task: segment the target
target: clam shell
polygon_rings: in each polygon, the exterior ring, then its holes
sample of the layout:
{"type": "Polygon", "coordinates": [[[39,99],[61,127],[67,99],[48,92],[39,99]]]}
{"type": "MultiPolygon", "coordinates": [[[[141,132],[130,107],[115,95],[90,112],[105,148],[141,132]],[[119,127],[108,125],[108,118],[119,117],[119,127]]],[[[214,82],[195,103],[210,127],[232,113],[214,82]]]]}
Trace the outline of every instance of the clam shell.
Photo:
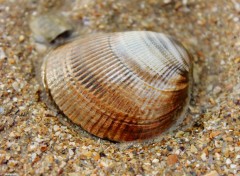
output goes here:
{"type": "Polygon", "coordinates": [[[31,19],[30,23],[30,27],[33,33],[33,37],[35,40],[36,41],[40,43],[45,43],[54,44],[60,40],[68,37],[72,34],[73,30],[73,27],[66,17],[59,13],[50,13],[43,14],[35,17],[31,19]]]}
{"type": "Polygon", "coordinates": [[[45,58],[42,68],[42,76],[45,87],[59,108],[67,117],[90,133],[102,138],[117,141],[126,141],[141,140],[151,138],[161,134],[182,118],[189,100],[190,83],[192,78],[191,56],[182,45],[173,38],[160,33],[141,31],[133,31],[131,32],[125,32],[91,35],[74,40],[51,51],[45,58]]]}

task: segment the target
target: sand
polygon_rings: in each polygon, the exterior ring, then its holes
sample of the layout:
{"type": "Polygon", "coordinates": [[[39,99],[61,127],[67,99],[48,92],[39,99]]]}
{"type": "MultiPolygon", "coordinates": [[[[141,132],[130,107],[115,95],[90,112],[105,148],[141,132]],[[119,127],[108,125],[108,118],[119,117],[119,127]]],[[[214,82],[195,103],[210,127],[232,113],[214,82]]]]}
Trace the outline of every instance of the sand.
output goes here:
{"type": "Polygon", "coordinates": [[[84,175],[201,175],[215,176],[220,175],[240,175],[240,85],[240,4],[238,0],[175,0],[122,0],[118,1],[110,0],[75,0],[71,1],[43,0],[0,0],[0,175],[67,175],[71,176],[84,175]],[[138,30],[148,30],[165,33],[174,36],[185,45],[194,56],[194,80],[192,97],[186,119],[182,126],[192,122],[187,128],[180,127],[170,133],[162,135],[162,140],[151,140],[146,142],[124,143],[115,143],[92,136],[47,106],[41,96],[43,91],[36,77],[38,70],[35,66],[37,62],[41,60],[51,46],[37,44],[33,41],[29,23],[32,16],[52,11],[60,12],[72,20],[75,27],[75,35],[83,35],[101,32],[108,32],[138,30]]]}

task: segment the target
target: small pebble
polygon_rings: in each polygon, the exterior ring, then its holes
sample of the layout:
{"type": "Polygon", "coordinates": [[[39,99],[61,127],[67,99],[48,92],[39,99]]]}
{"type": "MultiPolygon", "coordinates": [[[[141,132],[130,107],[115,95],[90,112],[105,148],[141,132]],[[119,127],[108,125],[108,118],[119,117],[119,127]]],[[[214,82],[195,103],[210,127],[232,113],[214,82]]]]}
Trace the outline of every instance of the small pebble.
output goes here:
{"type": "Polygon", "coordinates": [[[14,160],[10,160],[8,163],[8,165],[10,168],[14,168],[17,163],[18,162],[14,160]]]}
{"type": "Polygon", "coordinates": [[[72,156],[74,155],[74,153],[72,149],[69,149],[69,155],[72,156]]]}
{"type": "MultiPolygon", "coordinates": [[[[237,63],[235,64],[240,63],[240,57],[238,57],[234,59],[234,62],[237,63]]],[[[240,47],[240,43],[239,41],[239,45],[240,47]]]]}
{"type": "Polygon", "coordinates": [[[235,164],[230,164],[230,168],[233,169],[234,169],[238,166],[235,164]]]}
{"type": "Polygon", "coordinates": [[[31,160],[34,161],[37,155],[35,154],[37,153],[33,153],[31,156],[31,160]]]}
{"type": "Polygon", "coordinates": [[[101,152],[99,153],[100,157],[106,157],[106,154],[103,152],[101,152]]]}
{"type": "Polygon", "coordinates": [[[233,162],[228,158],[226,161],[226,164],[229,165],[233,162]]]}
{"type": "Polygon", "coordinates": [[[238,12],[240,12],[240,2],[237,2],[237,0],[232,0],[232,1],[234,5],[235,10],[238,12]]]}
{"type": "Polygon", "coordinates": [[[20,35],[19,38],[19,42],[23,42],[25,39],[26,38],[22,35],[20,35]]]}
{"type": "Polygon", "coordinates": [[[222,90],[220,86],[216,86],[213,90],[213,94],[218,95],[222,90]]]}
{"type": "Polygon", "coordinates": [[[152,160],[152,163],[159,163],[159,159],[156,159],[156,158],[152,160]]]}
{"type": "Polygon", "coordinates": [[[207,160],[206,153],[202,153],[201,158],[204,162],[205,161],[207,160]]]}
{"type": "Polygon", "coordinates": [[[58,131],[60,129],[58,125],[54,125],[53,127],[54,131],[58,131]]]}
{"type": "Polygon", "coordinates": [[[169,146],[167,146],[167,150],[170,151],[174,150],[169,146]]]}
{"type": "Polygon", "coordinates": [[[45,145],[44,145],[40,147],[40,150],[43,152],[47,151],[48,147],[45,145]]]}
{"type": "Polygon", "coordinates": [[[181,151],[184,151],[185,149],[182,145],[180,148],[181,151]]]}
{"type": "Polygon", "coordinates": [[[4,114],[4,108],[2,107],[0,107],[0,114],[4,114]]]}
{"type": "Polygon", "coordinates": [[[17,83],[16,81],[12,83],[12,86],[15,91],[19,92],[20,91],[20,87],[18,81],[17,83]]]}
{"type": "Polygon", "coordinates": [[[181,151],[180,149],[179,149],[175,151],[175,154],[180,155],[181,151]]]}
{"type": "Polygon", "coordinates": [[[0,47],[0,60],[5,59],[7,58],[5,53],[3,49],[3,48],[0,47]]]}
{"type": "Polygon", "coordinates": [[[97,161],[101,158],[99,154],[97,154],[94,156],[94,160],[97,161]]]}
{"type": "Polygon", "coordinates": [[[106,162],[102,161],[100,162],[100,166],[104,167],[108,167],[108,164],[106,162]]]}
{"type": "Polygon", "coordinates": [[[171,165],[175,165],[173,164],[177,163],[178,159],[178,156],[175,154],[171,155],[169,155],[167,159],[167,164],[171,165]]]}
{"type": "Polygon", "coordinates": [[[184,132],[182,131],[178,131],[175,136],[176,137],[182,137],[184,134],[184,132]]]}
{"type": "Polygon", "coordinates": [[[240,155],[238,155],[237,154],[236,159],[240,159],[240,155]]]}
{"type": "Polygon", "coordinates": [[[232,140],[234,139],[230,136],[228,137],[227,137],[223,140],[230,142],[234,141],[232,140]]]}
{"type": "Polygon", "coordinates": [[[190,148],[190,151],[193,153],[197,153],[198,151],[198,149],[192,144],[190,148]]]}
{"type": "Polygon", "coordinates": [[[220,134],[221,134],[221,131],[212,131],[209,136],[211,140],[213,138],[214,138],[220,134]]]}
{"type": "Polygon", "coordinates": [[[234,17],[233,20],[234,22],[238,22],[239,20],[239,18],[238,17],[234,17]]]}

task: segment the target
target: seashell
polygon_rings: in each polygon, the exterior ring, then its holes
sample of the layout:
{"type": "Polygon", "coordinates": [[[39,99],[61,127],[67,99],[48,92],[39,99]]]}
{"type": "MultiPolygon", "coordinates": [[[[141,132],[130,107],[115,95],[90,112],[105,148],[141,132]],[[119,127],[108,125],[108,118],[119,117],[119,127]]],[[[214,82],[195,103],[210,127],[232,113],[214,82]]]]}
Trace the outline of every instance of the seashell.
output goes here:
{"type": "Polygon", "coordinates": [[[35,40],[36,41],[40,43],[46,43],[53,44],[57,42],[57,41],[68,37],[72,34],[73,30],[73,26],[71,24],[64,16],[59,13],[45,13],[47,14],[40,15],[30,20],[30,27],[33,33],[33,37],[35,40]]]}
{"type": "Polygon", "coordinates": [[[114,141],[125,141],[142,140],[152,138],[166,131],[172,126],[181,122],[184,116],[189,101],[192,76],[192,69],[191,56],[183,46],[177,41],[171,37],[160,33],[141,31],[133,31],[131,32],[124,32],[104,34],[96,34],[76,39],[71,42],[58,47],[51,51],[45,58],[42,67],[42,79],[45,87],[61,111],[72,121],[77,124],[90,133],[101,138],[108,139],[114,141]]]}

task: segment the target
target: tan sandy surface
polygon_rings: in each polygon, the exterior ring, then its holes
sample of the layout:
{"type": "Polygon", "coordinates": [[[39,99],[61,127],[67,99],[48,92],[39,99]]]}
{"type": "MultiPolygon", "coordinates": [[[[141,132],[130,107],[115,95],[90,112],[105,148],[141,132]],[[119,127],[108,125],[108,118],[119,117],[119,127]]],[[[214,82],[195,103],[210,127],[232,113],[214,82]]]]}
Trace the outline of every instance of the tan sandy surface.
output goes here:
{"type": "Polygon", "coordinates": [[[222,175],[227,176],[240,174],[240,88],[240,0],[118,0],[74,0],[70,1],[48,0],[0,0],[0,175],[12,174],[17,175],[122,175],[204,175],[213,176],[222,175]],[[36,46],[31,37],[31,32],[29,28],[29,20],[31,16],[53,10],[61,11],[73,21],[79,34],[83,35],[88,33],[122,31],[133,30],[149,30],[171,34],[187,46],[194,56],[194,83],[193,94],[187,117],[184,125],[192,121],[192,125],[184,129],[181,127],[169,134],[164,135],[162,141],[154,140],[146,142],[126,144],[114,143],[91,136],[70,122],[47,107],[41,98],[42,90],[36,79],[34,63],[43,58],[45,46],[36,46]]]}

